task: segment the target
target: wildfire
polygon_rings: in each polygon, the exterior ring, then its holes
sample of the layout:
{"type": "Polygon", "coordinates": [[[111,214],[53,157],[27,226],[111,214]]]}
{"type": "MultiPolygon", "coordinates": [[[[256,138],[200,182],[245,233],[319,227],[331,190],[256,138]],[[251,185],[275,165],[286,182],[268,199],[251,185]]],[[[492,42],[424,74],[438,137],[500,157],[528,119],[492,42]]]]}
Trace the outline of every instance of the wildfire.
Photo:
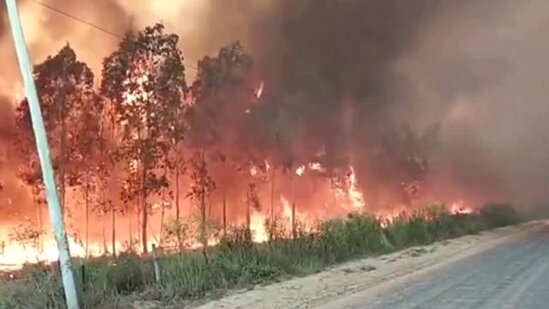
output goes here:
{"type": "Polygon", "coordinates": [[[266,223],[266,219],[265,215],[259,212],[253,212],[250,216],[250,229],[252,233],[252,240],[257,243],[266,242],[269,238],[268,232],[267,228],[265,224],[266,223]]]}
{"type": "MultiPolygon", "coordinates": [[[[2,242],[0,250],[0,270],[13,270],[21,268],[24,264],[41,262],[48,263],[55,263],[58,259],[58,251],[56,242],[54,238],[50,236],[34,240],[41,244],[21,243],[13,241],[6,242],[2,242]]],[[[84,245],[73,237],[69,236],[68,239],[70,252],[73,257],[86,258],[86,249],[84,245]]],[[[99,243],[90,243],[88,246],[88,256],[99,256],[104,253],[104,249],[99,243]]],[[[122,244],[118,244],[118,248],[122,248],[122,244]]],[[[0,237],[3,239],[10,237],[0,237]]]]}
{"type": "Polygon", "coordinates": [[[465,206],[465,202],[462,200],[451,204],[450,208],[450,212],[453,214],[470,214],[474,212],[474,211],[472,208],[465,206]]]}
{"type": "Polygon", "coordinates": [[[295,172],[297,176],[302,176],[304,174],[306,167],[305,169],[305,165],[303,165],[299,166],[296,170],[296,172],[295,172]]]}
{"type": "Polygon", "coordinates": [[[351,172],[349,175],[350,187],[349,185],[348,195],[353,207],[356,208],[361,208],[365,206],[364,197],[362,192],[358,189],[356,175],[354,171],[354,168],[351,167],[351,172]]]}
{"type": "Polygon", "coordinates": [[[316,162],[310,162],[308,166],[310,170],[314,171],[318,171],[321,172],[325,171],[325,168],[320,164],[322,163],[316,162]]]}
{"type": "Polygon", "coordinates": [[[262,97],[264,91],[264,87],[265,85],[264,81],[261,81],[259,85],[254,91],[254,96],[256,100],[260,100],[262,97]]]}

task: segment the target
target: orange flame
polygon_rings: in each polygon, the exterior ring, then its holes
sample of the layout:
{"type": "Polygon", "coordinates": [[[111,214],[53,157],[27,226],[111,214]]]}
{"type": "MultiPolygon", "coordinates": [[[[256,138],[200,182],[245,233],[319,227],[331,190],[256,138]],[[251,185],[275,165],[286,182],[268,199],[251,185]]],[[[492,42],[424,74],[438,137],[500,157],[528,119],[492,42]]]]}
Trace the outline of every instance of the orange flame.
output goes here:
{"type": "Polygon", "coordinates": [[[260,100],[262,97],[264,90],[264,81],[261,81],[258,87],[254,91],[254,95],[256,100],[260,100]]]}

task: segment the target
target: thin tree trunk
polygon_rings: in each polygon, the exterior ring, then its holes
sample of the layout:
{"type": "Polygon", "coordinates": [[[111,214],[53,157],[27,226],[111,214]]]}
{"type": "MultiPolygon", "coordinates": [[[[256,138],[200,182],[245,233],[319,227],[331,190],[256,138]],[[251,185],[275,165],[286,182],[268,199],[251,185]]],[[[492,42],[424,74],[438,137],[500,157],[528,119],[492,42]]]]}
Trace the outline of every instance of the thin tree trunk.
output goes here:
{"type": "MultiPolygon", "coordinates": [[[[201,231],[200,231],[203,244],[202,248],[202,252],[206,262],[208,261],[207,255],[207,251],[208,241],[206,233],[206,194],[205,190],[206,190],[203,180],[202,182],[202,186],[200,194],[201,204],[201,231]]],[[[205,168],[206,164],[205,163],[205,152],[206,151],[202,150],[201,155],[201,162],[202,168],[205,168]]]]}
{"type": "Polygon", "coordinates": [[[176,167],[175,184],[176,188],[175,189],[175,193],[176,215],[176,227],[177,225],[176,234],[177,242],[178,246],[178,250],[181,251],[183,249],[181,245],[182,243],[181,235],[180,208],[180,192],[179,179],[180,173],[179,166],[179,162],[176,162],[176,167]]]}
{"type": "Polygon", "coordinates": [[[163,201],[161,204],[161,219],[160,221],[159,246],[161,249],[163,246],[163,238],[164,224],[165,210],[165,206],[163,201]]]}
{"type": "Polygon", "coordinates": [[[102,243],[103,251],[105,255],[108,253],[108,250],[106,238],[106,212],[102,212],[102,243]]]}
{"type": "Polygon", "coordinates": [[[247,194],[248,195],[246,203],[246,235],[247,241],[251,241],[252,240],[251,225],[251,219],[250,204],[253,197],[251,195],[251,186],[247,194]]]}
{"type": "Polygon", "coordinates": [[[337,207],[337,203],[336,196],[335,192],[333,179],[331,177],[330,182],[330,186],[332,201],[333,207],[337,207]]]}
{"type": "Polygon", "coordinates": [[[131,250],[135,249],[134,246],[134,242],[133,233],[131,217],[129,217],[128,220],[129,238],[129,244],[131,248],[130,248],[131,250]]]}
{"type": "Polygon", "coordinates": [[[271,178],[271,182],[270,203],[270,225],[269,236],[269,240],[272,240],[274,236],[275,225],[274,206],[274,200],[275,182],[275,178],[276,174],[274,168],[272,168],[271,178]]]}
{"type": "Polygon", "coordinates": [[[292,226],[292,238],[295,239],[297,238],[296,219],[295,217],[296,211],[296,206],[295,202],[292,202],[291,216],[292,226]]]}
{"type": "Polygon", "coordinates": [[[86,172],[85,189],[85,233],[86,233],[85,237],[86,241],[85,250],[85,256],[87,260],[89,253],[89,174],[90,173],[86,172]]]}
{"type": "Polygon", "coordinates": [[[292,195],[291,222],[292,234],[292,238],[295,239],[297,238],[296,227],[296,220],[295,215],[296,205],[295,186],[293,172],[291,175],[291,185],[292,195]]]}
{"type": "MultiPolygon", "coordinates": [[[[223,232],[223,236],[227,236],[227,199],[226,201],[227,195],[227,190],[226,192],[227,183],[226,179],[223,180],[222,199],[222,216],[223,232]]],[[[223,158],[222,163],[222,170],[224,175],[225,175],[226,169],[226,158],[223,158]]]]}
{"type": "Polygon", "coordinates": [[[111,209],[112,229],[112,253],[115,258],[117,254],[116,247],[116,210],[114,206],[115,205],[111,205],[111,209]]]}
{"type": "MultiPolygon", "coordinates": [[[[115,258],[117,254],[116,247],[116,208],[113,202],[112,204],[110,204],[111,208],[112,232],[112,254],[115,258]]],[[[116,125],[115,119],[115,115],[113,110],[110,111],[111,121],[111,140],[114,141],[115,139],[115,128],[116,130],[115,123],[116,125]]],[[[109,173],[110,177],[109,181],[111,184],[114,177],[112,172],[109,173]]],[[[115,165],[113,165],[113,168],[115,168],[115,165]]]]}
{"type": "Polygon", "coordinates": [[[39,196],[40,192],[37,188],[33,187],[33,196],[36,207],[36,216],[39,234],[38,233],[37,248],[38,252],[41,253],[42,251],[42,238],[41,233],[42,235],[42,221],[41,208],[41,204],[39,200],[39,196]]]}
{"type": "MultiPolygon", "coordinates": [[[[147,231],[148,217],[147,204],[146,179],[148,170],[148,166],[144,152],[142,150],[141,161],[142,170],[141,181],[141,198],[140,202],[141,204],[140,211],[142,212],[141,231],[141,238],[142,244],[143,254],[148,254],[147,241],[147,231]]],[[[149,137],[147,124],[146,124],[145,138],[149,137]]],[[[138,131],[138,137],[141,138],[141,130],[138,131]]]]}
{"type": "Polygon", "coordinates": [[[175,184],[175,194],[176,214],[176,221],[179,222],[180,216],[180,203],[179,199],[180,199],[179,179],[179,166],[177,162],[176,165],[175,184]]]}
{"type": "Polygon", "coordinates": [[[141,204],[142,204],[141,210],[142,214],[142,220],[141,224],[142,224],[141,228],[142,236],[141,235],[143,249],[143,253],[146,254],[148,253],[147,242],[147,225],[148,221],[147,202],[147,196],[145,188],[146,174],[147,170],[145,166],[143,168],[143,175],[142,173],[143,180],[141,204]]]}
{"type": "Polygon", "coordinates": [[[65,76],[65,66],[63,63],[63,69],[61,78],[63,82],[60,87],[59,99],[60,109],[60,119],[61,124],[60,141],[60,166],[59,164],[60,171],[59,175],[60,179],[60,196],[61,208],[63,212],[63,216],[64,218],[66,213],[65,204],[66,191],[65,176],[66,152],[66,136],[65,97],[65,86],[64,82],[65,76]]]}
{"type": "Polygon", "coordinates": [[[227,234],[227,211],[226,194],[226,190],[224,185],[223,192],[223,206],[222,204],[223,210],[222,208],[223,216],[223,235],[226,236],[227,234]]]}

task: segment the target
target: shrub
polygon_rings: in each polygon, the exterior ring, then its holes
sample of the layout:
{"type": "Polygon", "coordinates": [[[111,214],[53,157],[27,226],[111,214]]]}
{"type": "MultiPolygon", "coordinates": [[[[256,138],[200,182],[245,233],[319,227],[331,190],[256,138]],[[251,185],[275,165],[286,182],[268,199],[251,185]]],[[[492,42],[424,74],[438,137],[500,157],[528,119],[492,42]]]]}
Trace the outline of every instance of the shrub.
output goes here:
{"type": "Polygon", "coordinates": [[[144,285],[143,274],[139,260],[132,254],[128,255],[121,255],[114,265],[109,268],[106,274],[107,283],[108,287],[121,294],[126,294],[140,290],[144,285]]]}
{"type": "Polygon", "coordinates": [[[480,210],[480,215],[482,219],[486,224],[490,228],[494,228],[506,226],[516,224],[520,222],[521,220],[519,215],[512,205],[503,203],[497,203],[493,204],[489,204],[484,207],[480,210]]]}

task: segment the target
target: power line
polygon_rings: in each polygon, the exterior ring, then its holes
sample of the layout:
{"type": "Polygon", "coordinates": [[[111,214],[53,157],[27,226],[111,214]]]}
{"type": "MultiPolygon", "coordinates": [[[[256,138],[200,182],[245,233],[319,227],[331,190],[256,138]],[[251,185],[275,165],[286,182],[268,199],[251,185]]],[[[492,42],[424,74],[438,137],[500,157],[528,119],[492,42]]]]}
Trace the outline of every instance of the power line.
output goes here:
{"type": "Polygon", "coordinates": [[[43,2],[36,0],[30,0],[33,2],[46,8],[73,20],[84,24],[109,35],[120,39],[124,39],[124,36],[121,35],[116,33],[97,25],[70,14],[57,8],[51,6],[43,2]]]}
{"type": "MultiPolygon", "coordinates": [[[[106,34],[119,39],[125,39],[125,36],[109,30],[105,28],[91,22],[85,20],[60,9],[38,0],[30,0],[33,2],[45,8],[64,16],[77,22],[81,23],[106,34]]],[[[193,69],[198,71],[198,68],[192,65],[185,65],[185,67],[193,69]]]]}

